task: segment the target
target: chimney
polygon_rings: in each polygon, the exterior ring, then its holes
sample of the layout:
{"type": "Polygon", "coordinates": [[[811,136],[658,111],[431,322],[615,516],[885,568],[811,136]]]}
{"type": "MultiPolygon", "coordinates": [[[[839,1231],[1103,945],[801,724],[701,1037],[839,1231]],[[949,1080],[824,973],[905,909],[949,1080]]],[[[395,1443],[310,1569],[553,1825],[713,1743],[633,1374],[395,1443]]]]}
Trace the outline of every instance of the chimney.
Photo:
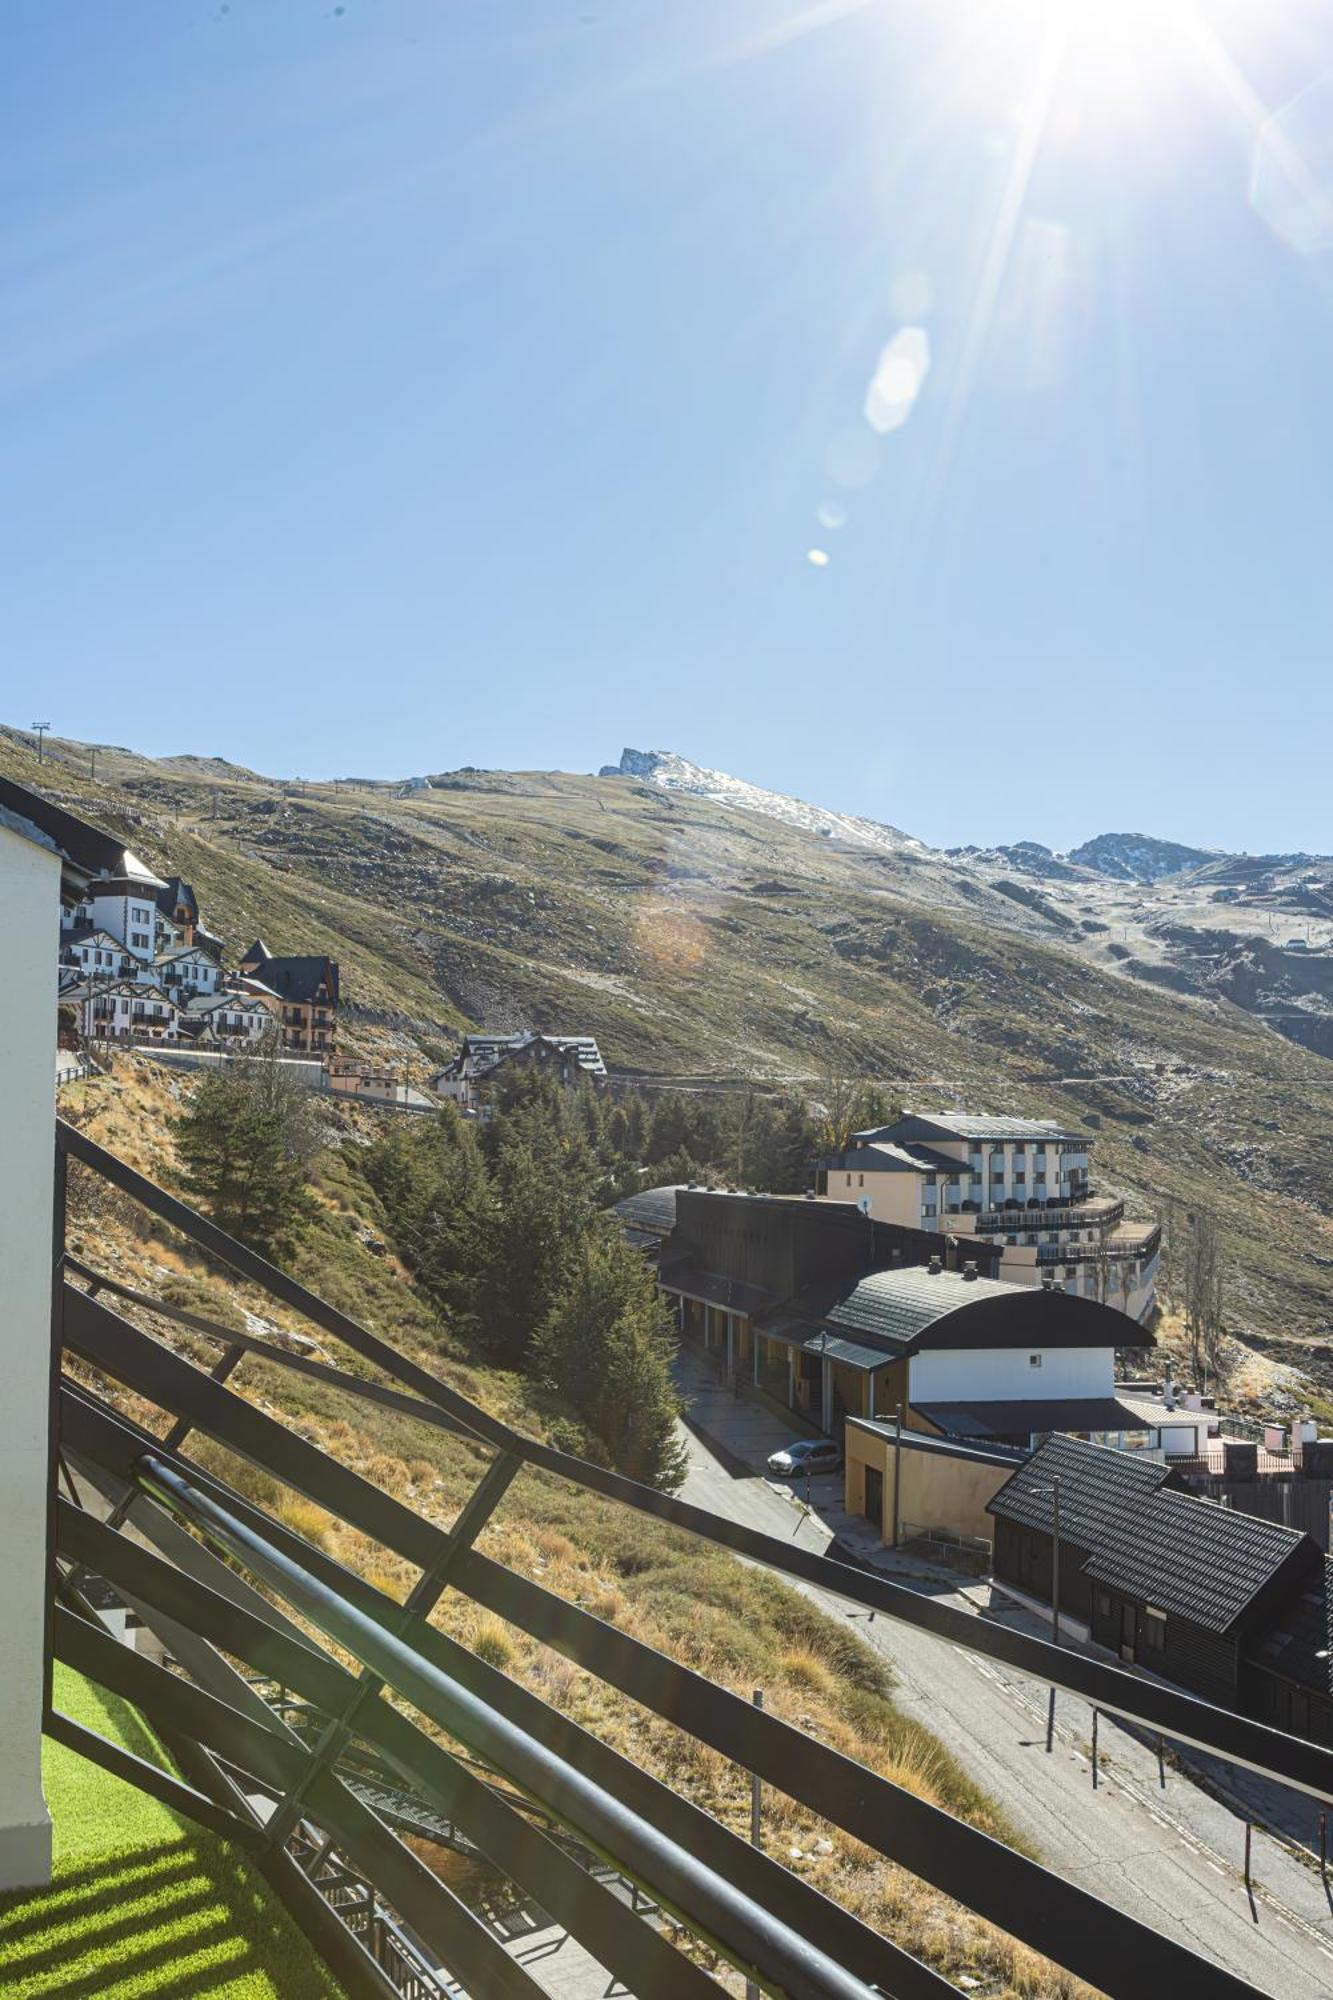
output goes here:
{"type": "Polygon", "coordinates": [[[941,1258],[937,1255],[932,1255],[927,1266],[928,1273],[931,1275],[941,1275],[943,1268],[941,1258]]]}
{"type": "Polygon", "coordinates": [[[964,1264],[962,1274],[963,1280],[968,1282],[975,1281],[978,1275],[976,1260],[967,1260],[964,1264]]]}

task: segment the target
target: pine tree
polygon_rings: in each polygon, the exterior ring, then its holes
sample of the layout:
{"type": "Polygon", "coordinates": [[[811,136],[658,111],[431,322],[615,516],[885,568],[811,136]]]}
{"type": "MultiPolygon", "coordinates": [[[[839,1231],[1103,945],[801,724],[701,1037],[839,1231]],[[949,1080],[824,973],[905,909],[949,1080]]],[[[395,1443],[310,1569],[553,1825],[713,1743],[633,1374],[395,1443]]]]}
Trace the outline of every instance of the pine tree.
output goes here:
{"type": "Polygon", "coordinates": [[[187,1189],[221,1227],[271,1260],[288,1256],[313,1216],[314,1206],[306,1185],[310,1160],[320,1140],[308,1092],[293,1093],[272,1059],[260,1058],[209,1072],[198,1085],[188,1107],[177,1123],[177,1148],[184,1165],[187,1189]]]}
{"type": "Polygon", "coordinates": [[[674,1339],[669,1313],[642,1258],[610,1227],[589,1228],[580,1243],[565,1286],[533,1338],[529,1360],[539,1379],[570,1402],[616,1468],[641,1482],[672,1491],[685,1475],[686,1453],[676,1428],[679,1405],[671,1383],[669,1368],[674,1339]]]}
{"type": "Polygon", "coordinates": [[[448,1315],[455,1330],[467,1339],[475,1334],[481,1285],[495,1221],[494,1199],[474,1127],[466,1123],[452,1106],[445,1106],[437,1116],[410,1129],[393,1131],[370,1149],[365,1162],[366,1176],[381,1198],[399,1247],[422,1287],[448,1315]]]}
{"type": "Polygon", "coordinates": [[[508,1365],[522,1365],[534,1332],[549,1313],[564,1286],[581,1241],[594,1216],[596,1172],[586,1146],[561,1106],[532,1096],[494,1122],[500,1129],[493,1143],[492,1191],[494,1203],[478,1294],[478,1338],[491,1353],[508,1365]]]}

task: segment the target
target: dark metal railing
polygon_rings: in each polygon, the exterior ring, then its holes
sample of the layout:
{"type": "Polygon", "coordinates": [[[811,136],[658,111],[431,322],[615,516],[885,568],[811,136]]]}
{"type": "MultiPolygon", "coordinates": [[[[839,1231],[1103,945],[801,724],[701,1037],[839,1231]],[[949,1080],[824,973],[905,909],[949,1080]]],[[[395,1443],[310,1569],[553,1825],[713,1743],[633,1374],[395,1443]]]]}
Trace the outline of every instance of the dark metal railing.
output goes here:
{"type": "Polygon", "coordinates": [[[1220,2000],[1255,1990],[1180,1944],[482,1553],[475,1539],[519,1471],[535,1467],[790,1576],[1034,1675],[1128,1721],[1221,1756],[1323,1800],[1333,1799],[1333,1754],[1191,1696],[975,1617],[872,1573],[821,1557],[558,1451],[495,1418],[78,1132],[61,1125],[59,1147],[348,1348],[381,1379],[351,1372],[156,1300],[69,1257],[57,1299],[56,1340],[84,1366],[84,1382],[66,1376],[60,1399],[60,1453],[72,1494],[57,1505],[55,1652],[143,1708],[177,1758],[176,1803],[258,1851],[267,1873],[352,1988],[382,1993],[387,1971],[330,1913],[291,1851],[310,1824],[471,1993],[533,1994],[531,1976],[351,1789],[345,1757],[367,1750],[636,1994],[717,1995],[717,1981],[673,1942],[677,1929],[704,1941],[767,1991],[789,1994],[935,1996],[952,1990],[939,1975],[427,1621],[442,1590],[456,1589],[1110,1996],[1177,1990],[1220,2000]],[[250,1354],[446,1432],[477,1466],[478,1482],[452,1528],[445,1532],[236,1393],[227,1380],[250,1354]],[[180,1452],[196,1430],[414,1565],[419,1580],[398,1604],[180,1452]],[[101,1576],[161,1634],[188,1680],[130,1652],[89,1624],[78,1584],[101,1576]],[[107,1305],[111,1297],[217,1344],[222,1354],[211,1375],[107,1305]],[[665,1912],[648,1921],[575,1859],[574,1847],[598,1853],[665,1912]],[[160,1438],[86,1386],[88,1370],[170,1416],[160,1438]],[[292,1729],[286,1700],[307,1704],[320,1726],[292,1729]],[[428,1735],[401,1711],[404,1700],[446,1736],[428,1735]],[[276,1707],[262,1698],[256,1675],[285,1691],[276,1707]],[[257,1814],[239,1772],[271,1803],[257,1814]]]}

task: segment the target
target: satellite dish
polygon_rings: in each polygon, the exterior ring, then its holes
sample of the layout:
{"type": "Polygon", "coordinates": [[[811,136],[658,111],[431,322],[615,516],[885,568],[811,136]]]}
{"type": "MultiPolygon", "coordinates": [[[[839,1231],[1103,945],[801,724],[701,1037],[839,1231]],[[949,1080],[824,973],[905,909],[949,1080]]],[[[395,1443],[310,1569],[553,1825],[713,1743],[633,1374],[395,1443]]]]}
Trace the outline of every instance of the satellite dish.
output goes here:
{"type": "Polygon", "coordinates": [[[859,1197],[857,1205],[860,1212],[865,1215],[869,1216],[871,1209],[871,1197],[867,1194],[863,1194],[859,1197]]]}

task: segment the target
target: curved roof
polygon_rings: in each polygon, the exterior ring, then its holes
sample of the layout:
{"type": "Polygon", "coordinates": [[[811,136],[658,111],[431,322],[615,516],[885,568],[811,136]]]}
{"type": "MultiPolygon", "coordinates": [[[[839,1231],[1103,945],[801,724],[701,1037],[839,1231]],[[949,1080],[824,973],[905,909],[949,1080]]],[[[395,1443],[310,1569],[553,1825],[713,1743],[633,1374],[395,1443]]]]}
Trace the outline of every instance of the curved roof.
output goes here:
{"type": "Polygon", "coordinates": [[[676,1197],[682,1184],[671,1184],[640,1190],[616,1202],[612,1208],[624,1227],[658,1236],[666,1235],[674,1228],[676,1217],[676,1197]]]}
{"type": "Polygon", "coordinates": [[[808,1293],[795,1307],[801,1316],[816,1319],[834,1331],[877,1335],[905,1355],[926,1348],[982,1349],[1037,1344],[1047,1348],[1152,1346],[1152,1337],[1124,1313],[1095,1301],[1054,1290],[924,1268],[877,1271],[834,1288],[808,1293]]]}

